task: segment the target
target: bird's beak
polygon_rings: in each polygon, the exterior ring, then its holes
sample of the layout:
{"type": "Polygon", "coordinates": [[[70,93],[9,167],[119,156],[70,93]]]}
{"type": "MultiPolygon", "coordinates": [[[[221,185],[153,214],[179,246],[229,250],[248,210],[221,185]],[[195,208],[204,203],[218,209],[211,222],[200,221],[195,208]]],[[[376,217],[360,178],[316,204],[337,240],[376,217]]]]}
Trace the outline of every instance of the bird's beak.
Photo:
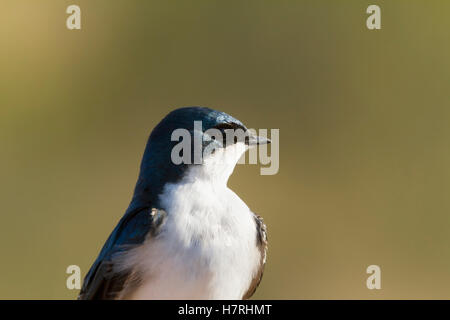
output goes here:
{"type": "Polygon", "coordinates": [[[271,140],[265,137],[251,135],[245,138],[247,139],[245,140],[246,144],[250,146],[267,144],[271,143],[271,140]]]}

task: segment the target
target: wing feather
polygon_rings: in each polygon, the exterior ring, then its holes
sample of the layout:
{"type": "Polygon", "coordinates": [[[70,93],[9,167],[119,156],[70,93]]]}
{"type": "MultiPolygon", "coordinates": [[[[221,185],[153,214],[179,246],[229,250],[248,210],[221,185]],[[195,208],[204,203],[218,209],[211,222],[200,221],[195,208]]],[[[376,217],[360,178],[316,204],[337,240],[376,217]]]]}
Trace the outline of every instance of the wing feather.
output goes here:
{"type": "Polygon", "coordinates": [[[114,257],[132,246],[136,246],[142,244],[148,235],[154,236],[164,220],[166,215],[164,211],[153,208],[144,208],[125,214],[111,234],[106,242],[99,255],[86,276],[81,290],[78,299],[83,300],[108,299],[115,299],[124,294],[122,292],[125,286],[128,288],[134,287],[137,283],[139,278],[133,270],[129,270],[121,272],[115,271],[114,264],[114,257]]]}
{"type": "Polygon", "coordinates": [[[265,265],[268,246],[267,233],[266,225],[265,225],[261,216],[254,214],[255,223],[257,232],[256,241],[257,246],[261,253],[260,264],[258,270],[255,274],[249,287],[246,292],[241,299],[249,299],[253,295],[260,283],[263,275],[265,265]]]}

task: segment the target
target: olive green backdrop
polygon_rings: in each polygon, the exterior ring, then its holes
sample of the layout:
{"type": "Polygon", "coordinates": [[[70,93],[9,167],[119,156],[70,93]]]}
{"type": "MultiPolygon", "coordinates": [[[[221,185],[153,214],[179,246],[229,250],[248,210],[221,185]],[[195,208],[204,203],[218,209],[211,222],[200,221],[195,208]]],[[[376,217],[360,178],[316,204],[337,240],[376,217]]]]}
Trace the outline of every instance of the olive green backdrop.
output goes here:
{"type": "Polygon", "coordinates": [[[280,171],[274,176],[259,176],[259,165],[238,165],[229,185],[256,212],[263,216],[268,226],[270,245],[266,273],[254,298],[319,299],[450,298],[450,98],[450,36],[449,1],[364,1],[360,0],[298,1],[276,0],[228,1],[34,0],[0,0],[0,298],[74,299],[78,292],[66,289],[66,266],[73,264],[80,265],[84,276],[107,237],[129,204],[147,136],[161,118],[175,107],[190,105],[209,106],[229,113],[253,128],[280,128],[280,171]],[[67,5],[78,4],[82,11],[82,31],[70,31],[65,27],[67,5]],[[367,5],[381,5],[382,30],[370,31],[365,27],[367,5]],[[382,290],[366,289],[366,267],[372,264],[381,265],[382,290]]]}

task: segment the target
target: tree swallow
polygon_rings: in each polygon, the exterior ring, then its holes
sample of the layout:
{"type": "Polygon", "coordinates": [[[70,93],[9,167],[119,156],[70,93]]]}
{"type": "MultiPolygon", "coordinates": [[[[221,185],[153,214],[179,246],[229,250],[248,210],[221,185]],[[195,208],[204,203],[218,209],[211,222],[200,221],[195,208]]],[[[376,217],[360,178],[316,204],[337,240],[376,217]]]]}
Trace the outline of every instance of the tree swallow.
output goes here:
{"type": "Polygon", "coordinates": [[[254,214],[242,200],[226,184],[242,154],[252,146],[270,142],[270,140],[250,134],[248,130],[240,121],[225,113],[202,107],[186,107],[172,111],[155,127],[149,137],[140,167],[140,172],[132,200],[127,210],[107,240],[84,280],[78,299],[246,299],[252,296],[261,280],[266,259],[267,242],[266,228],[260,216],[254,214]],[[200,164],[176,163],[171,158],[176,141],[172,141],[172,131],[181,128],[202,139],[201,147],[203,151],[213,142],[217,148],[205,157],[200,164]],[[227,129],[243,129],[246,133],[246,139],[235,139],[230,143],[212,138],[205,132],[213,128],[225,133],[227,129]],[[202,128],[200,132],[194,126],[194,121],[201,121],[202,128]]]}

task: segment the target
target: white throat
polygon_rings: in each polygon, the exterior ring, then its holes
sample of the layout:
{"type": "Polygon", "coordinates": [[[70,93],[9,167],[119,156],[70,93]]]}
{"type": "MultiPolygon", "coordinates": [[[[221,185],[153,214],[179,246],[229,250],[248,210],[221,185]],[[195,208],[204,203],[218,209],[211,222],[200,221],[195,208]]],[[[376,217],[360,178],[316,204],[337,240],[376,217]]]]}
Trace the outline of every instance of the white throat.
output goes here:
{"type": "Polygon", "coordinates": [[[248,146],[243,143],[236,143],[236,144],[223,148],[216,149],[215,152],[205,157],[201,165],[194,165],[189,168],[182,182],[192,182],[195,180],[203,180],[211,183],[214,185],[221,185],[226,186],[227,182],[240,158],[247,149],[248,151],[248,146]]]}

